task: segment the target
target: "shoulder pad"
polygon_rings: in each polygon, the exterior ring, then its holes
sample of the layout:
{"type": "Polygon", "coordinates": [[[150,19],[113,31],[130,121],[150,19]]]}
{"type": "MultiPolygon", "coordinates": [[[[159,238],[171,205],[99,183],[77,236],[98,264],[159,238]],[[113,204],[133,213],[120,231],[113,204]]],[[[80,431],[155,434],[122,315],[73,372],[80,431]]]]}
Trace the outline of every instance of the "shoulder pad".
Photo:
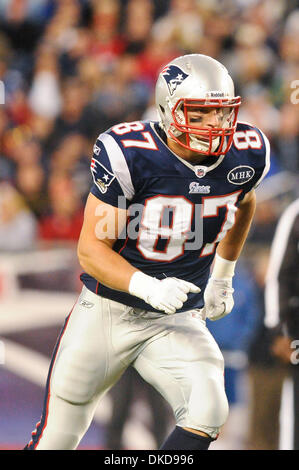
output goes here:
{"type": "Polygon", "coordinates": [[[106,132],[99,135],[99,136],[94,146],[94,150],[91,170],[94,177],[94,173],[102,182],[103,180],[102,173],[105,172],[105,177],[107,181],[105,184],[106,187],[110,185],[115,177],[116,178],[125,196],[128,200],[132,199],[135,193],[130,172],[127,161],[126,154],[122,150],[114,137],[110,132],[106,132]]]}
{"type": "Polygon", "coordinates": [[[251,151],[260,150],[266,151],[266,148],[269,143],[268,139],[261,130],[254,126],[248,123],[242,122],[238,122],[236,132],[235,131],[233,142],[235,147],[239,150],[247,150],[251,151]]]}
{"type": "Polygon", "coordinates": [[[124,152],[128,149],[129,153],[135,150],[142,149],[142,151],[146,150],[150,151],[154,150],[155,152],[158,148],[154,138],[152,134],[152,129],[149,121],[135,121],[133,122],[126,122],[118,124],[110,128],[108,132],[117,142],[124,152]]]}
{"type": "Polygon", "coordinates": [[[238,121],[237,125],[237,129],[234,135],[233,144],[236,149],[247,155],[249,159],[253,161],[256,168],[260,168],[260,177],[254,186],[257,187],[268,172],[270,168],[270,144],[268,139],[260,129],[246,122],[238,121]]]}

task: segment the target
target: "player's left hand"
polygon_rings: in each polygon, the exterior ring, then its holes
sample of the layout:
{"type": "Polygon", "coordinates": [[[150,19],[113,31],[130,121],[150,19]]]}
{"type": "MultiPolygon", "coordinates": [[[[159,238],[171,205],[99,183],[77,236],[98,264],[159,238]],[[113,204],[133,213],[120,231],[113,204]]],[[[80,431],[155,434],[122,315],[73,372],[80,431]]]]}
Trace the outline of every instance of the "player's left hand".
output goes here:
{"type": "Polygon", "coordinates": [[[234,290],[232,287],[232,279],[227,279],[223,280],[210,278],[204,293],[204,299],[205,303],[203,311],[205,317],[213,321],[217,320],[222,318],[231,312],[234,305],[233,294],[234,290]]]}

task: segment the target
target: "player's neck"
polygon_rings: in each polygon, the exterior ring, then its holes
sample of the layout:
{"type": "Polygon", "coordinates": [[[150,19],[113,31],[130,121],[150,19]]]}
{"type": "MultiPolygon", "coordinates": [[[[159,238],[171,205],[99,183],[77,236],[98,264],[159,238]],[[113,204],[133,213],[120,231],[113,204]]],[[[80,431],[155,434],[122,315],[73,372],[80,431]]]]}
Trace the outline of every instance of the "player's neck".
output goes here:
{"type": "Polygon", "coordinates": [[[192,164],[200,164],[204,162],[208,157],[206,155],[202,155],[197,152],[195,152],[185,148],[176,142],[168,138],[167,139],[167,144],[171,151],[175,153],[176,155],[192,164]]]}

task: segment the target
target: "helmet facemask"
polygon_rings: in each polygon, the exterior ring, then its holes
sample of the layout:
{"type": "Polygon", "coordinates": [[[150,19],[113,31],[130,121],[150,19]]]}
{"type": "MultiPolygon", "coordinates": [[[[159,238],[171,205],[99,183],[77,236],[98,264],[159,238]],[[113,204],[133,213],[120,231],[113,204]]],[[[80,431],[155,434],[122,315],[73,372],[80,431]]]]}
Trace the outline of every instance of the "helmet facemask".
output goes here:
{"type": "Polygon", "coordinates": [[[182,98],[177,101],[171,111],[173,121],[170,125],[168,132],[169,137],[185,148],[203,155],[212,155],[217,156],[227,153],[231,146],[234,133],[235,132],[238,112],[241,101],[239,96],[234,98],[226,98],[216,99],[212,98],[200,99],[190,99],[182,98]],[[219,127],[201,127],[192,123],[189,116],[189,112],[199,110],[203,112],[210,109],[215,109],[220,116],[220,123],[219,127]],[[182,135],[185,137],[183,141],[178,138],[182,135]]]}

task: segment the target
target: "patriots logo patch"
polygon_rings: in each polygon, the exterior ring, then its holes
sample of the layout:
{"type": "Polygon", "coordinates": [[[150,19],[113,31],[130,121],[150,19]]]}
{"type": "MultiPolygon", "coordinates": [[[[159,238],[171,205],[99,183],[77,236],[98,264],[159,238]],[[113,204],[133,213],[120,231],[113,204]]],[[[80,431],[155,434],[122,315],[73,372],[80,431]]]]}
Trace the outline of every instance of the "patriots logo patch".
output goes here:
{"type": "Polygon", "coordinates": [[[174,65],[169,65],[171,66],[166,66],[161,72],[166,82],[171,96],[173,95],[176,89],[189,75],[184,72],[179,67],[174,65]]]}
{"type": "Polygon", "coordinates": [[[90,167],[94,182],[98,188],[103,194],[106,193],[108,188],[112,182],[115,178],[114,174],[109,171],[106,167],[97,160],[94,158],[92,158],[90,167]]]}

